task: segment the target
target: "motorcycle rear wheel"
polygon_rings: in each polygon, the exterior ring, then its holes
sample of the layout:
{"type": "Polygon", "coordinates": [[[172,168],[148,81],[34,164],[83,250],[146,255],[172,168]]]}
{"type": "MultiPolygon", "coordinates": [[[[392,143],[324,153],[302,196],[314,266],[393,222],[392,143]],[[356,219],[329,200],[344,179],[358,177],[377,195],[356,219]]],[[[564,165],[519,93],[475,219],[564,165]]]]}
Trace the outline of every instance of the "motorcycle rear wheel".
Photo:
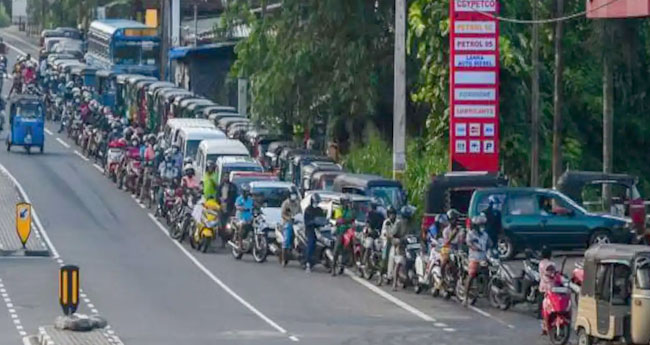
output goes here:
{"type": "Polygon", "coordinates": [[[204,253],[206,253],[211,244],[212,238],[210,237],[204,237],[201,241],[200,245],[199,246],[200,250],[204,253]]]}
{"type": "Polygon", "coordinates": [[[569,324],[565,324],[559,327],[554,324],[548,332],[550,342],[554,345],[564,345],[568,342],[571,332],[569,324]]]}

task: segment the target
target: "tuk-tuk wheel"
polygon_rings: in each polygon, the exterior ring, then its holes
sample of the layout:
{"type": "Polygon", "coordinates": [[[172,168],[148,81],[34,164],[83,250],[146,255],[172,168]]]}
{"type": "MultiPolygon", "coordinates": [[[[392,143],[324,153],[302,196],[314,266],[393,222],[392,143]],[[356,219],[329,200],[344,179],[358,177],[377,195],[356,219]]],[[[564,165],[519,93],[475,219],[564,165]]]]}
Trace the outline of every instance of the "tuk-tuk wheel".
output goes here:
{"type": "Polygon", "coordinates": [[[11,145],[8,141],[7,143],[7,151],[10,151],[11,147],[11,145]]]}
{"type": "Polygon", "coordinates": [[[31,146],[27,146],[25,147],[26,149],[27,154],[31,154],[31,146]]]}
{"type": "Polygon", "coordinates": [[[589,335],[587,333],[584,328],[580,328],[578,332],[578,339],[577,344],[580,345],[592,345],[593,343],[593,338],[589,335]]]}
{"type": "Polygon", "coordinates": [[[40,153],[43,153],[44,151],[44,146],[42,145],[39,147],[40,153]]]}

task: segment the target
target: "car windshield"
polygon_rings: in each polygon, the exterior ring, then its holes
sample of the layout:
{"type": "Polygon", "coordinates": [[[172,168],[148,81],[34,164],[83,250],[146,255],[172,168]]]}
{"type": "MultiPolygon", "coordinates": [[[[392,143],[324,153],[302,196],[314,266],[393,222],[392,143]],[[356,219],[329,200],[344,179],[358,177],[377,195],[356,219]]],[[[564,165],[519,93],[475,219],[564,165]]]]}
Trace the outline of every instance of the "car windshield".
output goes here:
{"type": "Polygon", "coordinates": [[[18,106],[16,109],[16,114],[22,117],[23,118],[37,118],[41,116],[43,112],[41,106],[39,105],[25,105],[23,106],[18,106]]]}
{"type": "Polygon", "coordinates": [[[253,188],[251,192],[256,201],[260,205],[264,205],[264,207],[271,207],[276,208],[281,207],[281,204],[288,198],[290,193],[292,189],[285,187],[264,187],[262,188],[253,188]]]}
{"type": "Polygon", "coordinates": [[[391,205],[397,209],[402,208],[404,201],[404,197],[402,189],[399,187],[392,186],[390,187],[376,187],[370,188],[370,196],[376,198],[383,206],[387,206],[391,205]]]}

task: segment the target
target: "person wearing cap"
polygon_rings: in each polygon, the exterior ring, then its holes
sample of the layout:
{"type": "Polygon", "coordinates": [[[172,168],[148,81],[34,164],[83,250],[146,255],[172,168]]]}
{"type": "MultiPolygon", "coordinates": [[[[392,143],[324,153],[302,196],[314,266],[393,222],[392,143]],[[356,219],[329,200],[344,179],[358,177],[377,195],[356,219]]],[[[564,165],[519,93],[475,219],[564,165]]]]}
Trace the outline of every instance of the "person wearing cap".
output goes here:
{"type": "Polygon", "coordinates": [[[289,252],[293,245],[294,232],[293,228],[294,216],[300,213],[301,211],[297,193],[295,190],[291,190],[289,197],[281,203],[281,215],[283,222],[283,237],[284,239],[280,259],[283,266],[287,265],[289,257],[289,252]]]}

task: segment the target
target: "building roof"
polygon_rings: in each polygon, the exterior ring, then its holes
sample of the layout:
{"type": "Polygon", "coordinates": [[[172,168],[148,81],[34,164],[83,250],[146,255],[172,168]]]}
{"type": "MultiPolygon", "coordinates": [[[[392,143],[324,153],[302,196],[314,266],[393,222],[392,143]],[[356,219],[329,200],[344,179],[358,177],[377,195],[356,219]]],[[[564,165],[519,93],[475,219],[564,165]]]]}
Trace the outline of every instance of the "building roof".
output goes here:
{"type": "Polygon", "coordinates": [[[189,56],[208,56],[215,57],[220,56],[225,57],[229,56],[233,53],[233,49],[235,45],[235,42],[222,42],[218,43],[208,44],[196,46],[189,46],[172,48],[169,52],[168,56],[170,60],[179,59],[183,59],[189,56]]]}

